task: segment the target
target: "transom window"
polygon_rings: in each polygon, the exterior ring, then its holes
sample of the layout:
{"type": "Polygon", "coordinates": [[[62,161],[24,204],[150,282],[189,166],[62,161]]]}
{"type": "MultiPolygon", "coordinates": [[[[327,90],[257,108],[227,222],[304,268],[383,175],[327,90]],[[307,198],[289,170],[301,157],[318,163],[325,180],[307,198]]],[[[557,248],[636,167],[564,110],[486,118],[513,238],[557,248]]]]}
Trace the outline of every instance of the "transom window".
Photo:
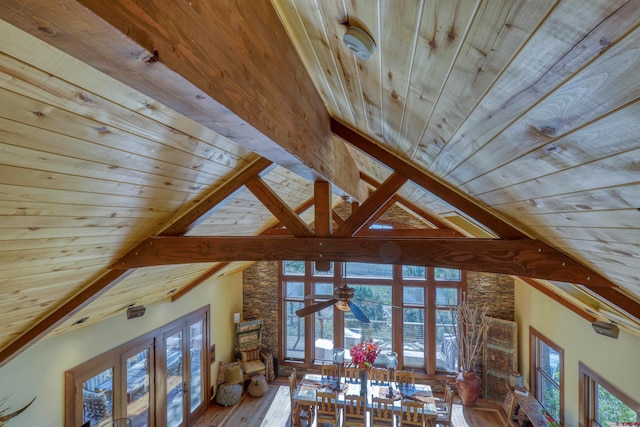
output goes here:
{"type": "MultiPolygon", "coordinates": [[[[303,363],[309,366],[332,361],[333,346],[347,348],[363,339],[372,339],[380,343],[383,353],[392,350],[399,354],[399,367],[420,370],[433,374],[437,372],[455,372],[457,368],[457,349],[450,308],[456,306],[466,288],[466,275],[459,270],[400,265],[357,263],[331,263],[331,271],[317,271],[314,263],[301,261],[283,261],[281,265],[282,326],[281,351],[286,361],[303,363]],[[356,291],[352,301],[365,313],[372,323],[363,323],[356,319],[351,311],[341,311],[333,305],[301,318],[294,313],[299,309],[332,298],[335,288],[345,282],[356,291]]],[[[384,357],[379,357],[377,363],[384,364],[384,357]]],[[[347,361],[350,356],[348,350],[345,354],[347,361]]]]}

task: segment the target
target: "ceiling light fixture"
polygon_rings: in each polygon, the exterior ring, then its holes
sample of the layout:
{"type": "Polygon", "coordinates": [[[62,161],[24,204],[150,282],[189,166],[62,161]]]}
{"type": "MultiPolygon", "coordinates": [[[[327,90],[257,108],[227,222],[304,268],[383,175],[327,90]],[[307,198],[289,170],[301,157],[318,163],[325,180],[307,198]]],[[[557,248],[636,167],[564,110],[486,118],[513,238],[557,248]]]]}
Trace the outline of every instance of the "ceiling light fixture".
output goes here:
{"type": "Polygon", "coordinates": [[[367,32],[360,28],[355,26],[349,26],[343,37],[343,42],[347,48],[349,48],[359,59],[368,60],[375,51],[376,45],[373,39],[367,32]]]}

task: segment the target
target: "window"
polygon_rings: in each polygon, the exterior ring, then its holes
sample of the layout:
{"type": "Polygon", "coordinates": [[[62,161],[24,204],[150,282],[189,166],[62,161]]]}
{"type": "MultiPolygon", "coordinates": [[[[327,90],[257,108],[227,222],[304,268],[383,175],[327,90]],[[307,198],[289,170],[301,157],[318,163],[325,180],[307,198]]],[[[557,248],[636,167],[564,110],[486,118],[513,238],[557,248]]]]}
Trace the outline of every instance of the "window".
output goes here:
{"type": "MultiPolygon", "coordinates": [[[[399,353],[399,368],[422,370],[430,374],[438,372],[455,372],[457,368],[457,350],[450,308],[456,305],[466,289],[466,276],[461,270],[430,268],[420,266],[372,264],[368,263],[332,263],[330,272],[317,271],[313,262],[281,262],[280,274],[281,278],[282,321],[281,353],[286,361],[302,363],[308,366],[320,363],[332,362],[332,351],[335,343],[340,343],[346,349],[363,339],[373,339],[379,342],[383,353],[392,350],[399,353]],[[295,311],[332,298],[335,287],[345,282],[356,291],[353,301],[367,316],[372,322],[368,324],[356,320],[351,311],[341,311],[331,305],[313,314],[300,318],[295,311]]],[[[385,359],[379,356],[377,364],[384,365],[385,359]]],[[[348,360],[350,356],[348,350],[344,356],[348,360]]]]}
{"type": "Polygon", "coordinates": [[[581,403],[581,417],[580,424],[589,427],[603,427],[611,425],[625,425],[622,423],[637,423],[640,419],[640,403],[634,401],[582,363],[579,366],[580,387],[579,392],[581,403]]]}
{"type": "Polygon", "coordinates": [[[530,328],[530,343],[531,385],[532,391],[537,399],[556,421],[562,424],[564,415],[563,406],[563,350],[533,328],[530,328]]]}

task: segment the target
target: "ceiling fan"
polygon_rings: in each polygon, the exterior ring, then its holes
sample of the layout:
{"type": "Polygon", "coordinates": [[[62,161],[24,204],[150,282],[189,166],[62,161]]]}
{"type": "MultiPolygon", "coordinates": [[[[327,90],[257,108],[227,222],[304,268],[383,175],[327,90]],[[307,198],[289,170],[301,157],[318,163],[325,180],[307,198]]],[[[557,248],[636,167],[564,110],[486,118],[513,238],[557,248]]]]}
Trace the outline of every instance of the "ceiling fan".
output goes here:
{"type": "Polygon", "coordinates": [[[345,281],[341,286],[334,288],[334,295],[309,295],[304,298],[307,299],[325,299],[327,300],[303,308],[296,311],[297,316],[302,317],[322,310],[335,304],[337,308],[343,311],[351,311],[356,319],[365,323],[370,323],[369,319],[362,311],[352,300],[355,293],[355,289],[348,286],[345,281]]]}
{"type": "Polygon", "coordinates": [[[307,295],[304,299],[324,300],[313,305],[305,307],[296,311],[297,316],[302,317],[322,310],[335,304],[337,308],[343,311],[351,311],[356,319],[365,323],[370,323],[369,319],[364,313],[352,300],[355,294],[355,289],[347,285],[346,280],[346,265],[343,264],[344,277],[341,285],[334,288],[334,292],[333,295],[307,295]]]}

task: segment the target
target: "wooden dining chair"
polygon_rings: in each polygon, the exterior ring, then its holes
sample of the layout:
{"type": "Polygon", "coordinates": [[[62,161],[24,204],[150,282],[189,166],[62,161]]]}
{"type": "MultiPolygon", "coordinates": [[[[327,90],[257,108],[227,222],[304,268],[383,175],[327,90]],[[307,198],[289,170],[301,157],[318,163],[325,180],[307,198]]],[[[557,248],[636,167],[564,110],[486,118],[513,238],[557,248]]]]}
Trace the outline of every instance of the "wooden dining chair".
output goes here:
{"type": "Polygon", "coordinates": [[[384,368],[375,368],[375,367],[370,370],[369,379],[375,384],[379,385],[388,384],[389,380],[389,371],[384,368]]]}
{"type": "Polygon", "coordinates": [[[394,401],[391,399],[382,398],[372,395],[371,412],[371,426],[374,427],[382,426],[387,427],[395,425],[394,401]]]}
{"type": "Polygon", "coordinates": [[[339,374],[339,372],[338,365],[327,364],[323,364],[321,370],[322,376],[325,377],[333,377],[337,378],[339,374]]]}
{"type": "Polygon", "coordinates": [[[316,393],[316,406],[315,410],[317,427],[323,427],[325,423],[329,423],[337,427],[339,426],[340,415],[341,413],[338,403],[337,393],[331,392],[323,392],[318,390],[316,393]]]}
{"type": "Polygon", "coordinates": [[[301,403],[294,399],[297,389],[297,374],[294,368],[289,378],[289,383],[290,399],[291,411],[290,415],[291,421],[291,426],[299,426],[301,420],[306,421],[309,427],[313,422],[315,406],[301,403]]]}
{"type": "Polygon", "coordinates": [[[354,366],[349,366],[344,369],[344,374],[345,380],[346,382],[355,383],[359,381],[359,368],[358,368],[354,366]]]}
{"type": "Polygon", "coordinates": [[[445,426],[449,427],[452,426],[452,420],[451,422],[453,407],[453,391],[449,385],[445,385],[444,402],[441,404],[437,405],[438,410],[437,412],[437,416],[432,422],[437,426],[445,426]]]}
{"type": "Polygon", "coordinates": [[[415,380],[414,371],[399,370],[395,372],[394,381],[396,382],[398,387],[407,387],[415,384],[415,380]]]}
{"type": "Polygon", "coordinates": [[[343,427],[367,427],[366,420],[367,422],[367,410],[366,399],[364,396],[354,395],[344,395],[343,416],[343,427]]]}
{"type": "Polygon", "coordinates": [[[399,420],[399,427],[411,426],[426,427],[427,423],[424,412],[424,403],[416,401],[404,400],[401,403],[401,410],[397,417],[399,420]]]}
{"type": "Polygon", "coordinates": [[[453,397],[453,390],[447,381],[444,387],[444,398],[435,398],[436,404],[438,410],[443,411],[450,409],[453,397]]]}

